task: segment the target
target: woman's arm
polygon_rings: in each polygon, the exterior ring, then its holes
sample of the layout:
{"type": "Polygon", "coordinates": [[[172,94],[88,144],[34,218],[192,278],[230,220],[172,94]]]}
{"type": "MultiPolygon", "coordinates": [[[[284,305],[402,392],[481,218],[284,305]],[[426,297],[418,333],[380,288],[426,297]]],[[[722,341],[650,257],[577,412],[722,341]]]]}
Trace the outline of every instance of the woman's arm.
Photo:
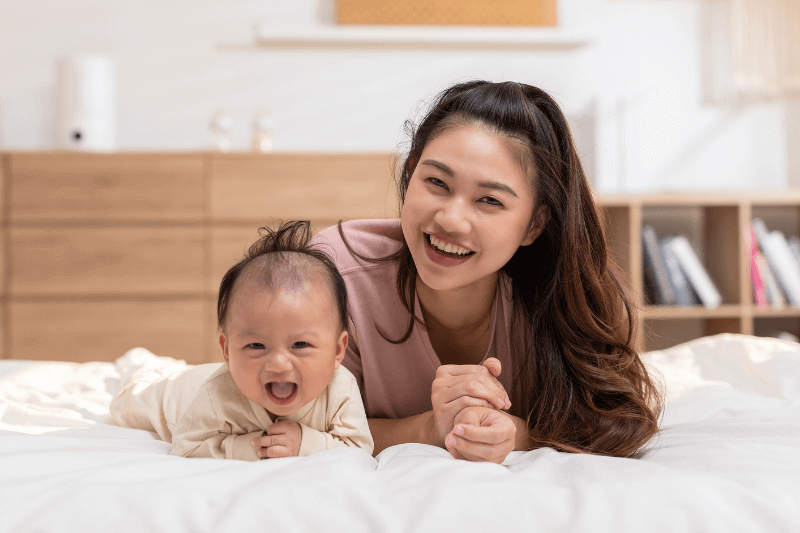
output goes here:
{"type": "Polygon", "coordinates": [[[367,419],[374,442],[374,455],[393,445],[405,443],[419,443],[437,445],[433,440],[435,424],[432,411],[422,413],[405,418],[396,419],[374,418],[367,419]]]}

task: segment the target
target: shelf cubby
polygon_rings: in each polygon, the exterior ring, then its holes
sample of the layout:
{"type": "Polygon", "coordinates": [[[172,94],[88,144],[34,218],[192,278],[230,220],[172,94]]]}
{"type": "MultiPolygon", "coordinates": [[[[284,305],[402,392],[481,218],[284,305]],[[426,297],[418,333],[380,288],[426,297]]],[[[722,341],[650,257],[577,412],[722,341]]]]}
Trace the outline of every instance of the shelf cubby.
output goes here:
{"type": "Polygon", "coordinates": [[[755,306],[752,289],[749,252],[744,234],[754,217],[762,218],[770,231],[781,230],[787,237],[800,235],[800,189],[779,191],[724,193],[621,194],[599,196],[611,255],[627,275],[633,300],[639,310],[638,325],[640,348],[645,350],[660,349],[703,336],[727,332],[771,336],[784,331],[800,336],[800,308],[790,305],[760,309],[755,306]],[[723,298],[723,304],[713,310],[700,305],[687,307],[649,305],[645,298],[645,292],[641,230],[647,224],[653,226],[659,238],[671,235],[685,235],[695,248],[700,259],[723,298]]]}

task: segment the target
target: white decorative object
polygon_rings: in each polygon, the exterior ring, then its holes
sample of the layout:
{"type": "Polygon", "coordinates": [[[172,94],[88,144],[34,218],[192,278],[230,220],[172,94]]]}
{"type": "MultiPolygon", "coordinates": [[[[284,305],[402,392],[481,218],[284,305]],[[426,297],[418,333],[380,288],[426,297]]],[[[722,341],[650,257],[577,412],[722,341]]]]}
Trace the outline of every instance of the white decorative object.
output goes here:
{"type": "Polygon", "coordinates": [[[800,2],[796,0],[702,0],[702,27],[705,97],[707,103],[733,105],[739,105],[748,101],[766,100],[800,94],[800,2]]]}
{"type": "Polygon", "coordinates": [[[59,58],[57,69],[57,114],[57,142],[60,147],[78,150],[107,152],[117,149],[116,70],[114,61],[108,57],[99,55],[76,55],[59,58]]]}
{"type": "Polygon", "coordinates": [[[252,151],[265,153],[273,151],[274,120],[270,112],[266,110],[254,116],[252,124],[252,151]]]}
{"type": "Polygon", "coordinates": [[[209,125],[212,137],[212,149],[221,152],[230,152],[232,147],[232,142],[233,118],[227,113],[223,111],[218,111],[212,118],[209,125]]]}

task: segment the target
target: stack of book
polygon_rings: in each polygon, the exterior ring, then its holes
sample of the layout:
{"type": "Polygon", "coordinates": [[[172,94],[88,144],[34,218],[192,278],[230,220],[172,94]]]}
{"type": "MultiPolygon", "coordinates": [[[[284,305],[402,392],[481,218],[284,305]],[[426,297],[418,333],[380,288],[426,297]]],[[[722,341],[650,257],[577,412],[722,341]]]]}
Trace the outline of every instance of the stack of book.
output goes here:
{"type": "Polygon", "coordinates": [[[753,285],[755,303],[759,308],[782,307],[786,305],[800,306],[800,239],[793,237],[787,238],[781,231],[769,231],[762,219],[755,218],[745,232],[745,236],[749,249],[751,277],[753,285]]]}
{"type": "Polygon", "coordinates": [[[645,224],[642,231],[646,300],[649,305],[666,305],[689,306],[701,304],[708,308],[717,308],[722,302],[722,297],[699,258],[698,254],[688,239],[682,235],[666,237],[659,239],[653,227],[645,224]]]}

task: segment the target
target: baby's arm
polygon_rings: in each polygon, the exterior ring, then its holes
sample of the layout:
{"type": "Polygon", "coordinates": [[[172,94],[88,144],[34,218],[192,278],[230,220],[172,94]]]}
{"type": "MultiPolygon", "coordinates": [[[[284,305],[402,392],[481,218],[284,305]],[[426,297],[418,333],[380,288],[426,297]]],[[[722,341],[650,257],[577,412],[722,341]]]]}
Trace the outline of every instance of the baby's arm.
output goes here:
{"type": "Polygon", "coordinates": [[[214,405],[206,389],[201,389],[187,410],[179,419],[174,429],[170,454],[175,456],[232,459],[255,461],[261,459],[251,443],[253,439],[263,435],[263,430],[250,427],[252,431],[245,433],[239,428],[235,431],[230,422],[232,418],[219,412],[220,406],[214,405]]]}
{"type": "Polygon", "coordinates": [[[303,456],[338,446],[348,446],[361,448],[372,455],[374,444],[370,431],[357,382],[350,372],[341,367],[340,374],[337,378],[338,382],[332,389],[328,400],[325,432],[300,422],[301,440],[298,455],[303,456]]]}

